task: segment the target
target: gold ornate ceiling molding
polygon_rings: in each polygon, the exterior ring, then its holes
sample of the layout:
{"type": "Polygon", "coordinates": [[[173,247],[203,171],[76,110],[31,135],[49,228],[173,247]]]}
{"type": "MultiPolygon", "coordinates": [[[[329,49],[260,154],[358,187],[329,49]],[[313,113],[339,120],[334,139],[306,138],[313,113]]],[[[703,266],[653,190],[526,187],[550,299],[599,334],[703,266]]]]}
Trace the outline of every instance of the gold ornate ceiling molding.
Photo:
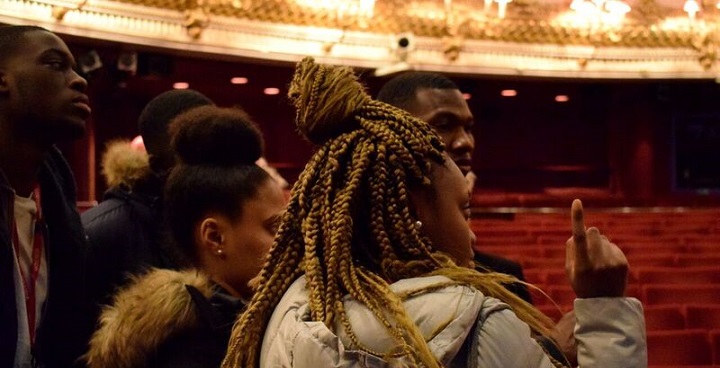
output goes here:
{"type": "Polygon", "coordinates": [[[456,73],[592,78],[716,78],[720,73],[720,66],[717,61],[720,44],[720,12],[715,1],[698,1],[701,11],[692,18],[682,7],[684,1],[639,0],[626,2],[633,9],[620,17],[609,17],[605,14],[583,14],[570,8],[583,1],[540,0],[490,1],[469,0],[419,1],[396,0],[0,0],[0,22],[14,24],[39,24],[57,32],[134,44],[223,55],[295,62],[303,56],[312,55],[324,61],[374,69],[380,74],[406,69],[431,70],[456,73]],[[498,3],[507,4],[506,14],[500,14],[498,3]]]}

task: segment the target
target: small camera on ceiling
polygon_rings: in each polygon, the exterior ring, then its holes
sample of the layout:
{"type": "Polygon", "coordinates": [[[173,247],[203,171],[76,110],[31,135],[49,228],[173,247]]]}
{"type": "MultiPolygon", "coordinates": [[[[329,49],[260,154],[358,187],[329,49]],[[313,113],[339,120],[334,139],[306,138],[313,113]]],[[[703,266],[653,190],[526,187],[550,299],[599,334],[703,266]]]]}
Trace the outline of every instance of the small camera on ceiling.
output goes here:
{"type": "Polygon", "coordinates": [[[415,43],[413,34],[408,32],[396,34],[393,38],[391,47],[398,60],[402,61],[406,61],[410,53],[414,49],[415,43]]]}
{"type": "Polygon", "coordinates": [[[400,36],[402,37],[398,37],[397,42],[398,47],[401,48],[406,48],[410,45],[411,41],[410,40],[407,36],[400,36]]]}

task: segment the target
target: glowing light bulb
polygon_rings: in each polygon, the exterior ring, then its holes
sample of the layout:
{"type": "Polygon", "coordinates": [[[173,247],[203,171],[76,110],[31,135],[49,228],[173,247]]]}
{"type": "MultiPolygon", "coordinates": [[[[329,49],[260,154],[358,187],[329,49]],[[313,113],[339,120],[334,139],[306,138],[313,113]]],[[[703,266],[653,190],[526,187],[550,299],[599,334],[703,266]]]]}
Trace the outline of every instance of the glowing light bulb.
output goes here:
{"type": "Polygon", "coordinates": [[[494,1],[498,3],[498,17],[502,19],[504,19],[506,15],[506,10],[508,2],[509,3],[513,1],[511,0],[496,0],[494,1]]]}
{"type": "Polygon", "coordinates": [[[695,19],[697,14],[700,10],[700,6],[696,0],[687,0],[683,6],[683,10],[687,13],[689,18],[693,21],[695,19]]]}

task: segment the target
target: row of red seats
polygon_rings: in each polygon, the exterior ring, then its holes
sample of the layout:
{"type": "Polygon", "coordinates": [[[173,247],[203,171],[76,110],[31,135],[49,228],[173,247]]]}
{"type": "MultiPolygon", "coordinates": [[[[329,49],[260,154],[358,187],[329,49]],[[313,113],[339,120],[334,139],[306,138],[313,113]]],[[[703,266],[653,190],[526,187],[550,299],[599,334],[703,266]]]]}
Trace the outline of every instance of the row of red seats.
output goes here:
{"type": "MultiPolygon", "coordinates": [[[[720,226],[720,209],[691,209],[683,211],[631,212],[606,211],[600,212],[593,211],[586,208],[585,215],[586,223],[591,226],[597,226],[601,228],[612,227],[633,226],[656,227],[671,227],[676,226],[680,227],[693,224],[715,225],[720,226]]],[[[473,225],[492,227],[511,226],[538,228],[559,228],[570,225],[569,207],[568,211],[552,212],[520,212],[500,216],[496,214],[479,212],[475,214],[472,221],[473,225]]]]}
{"type": "MultiPolygon", "coordinates": [[[[586,213],[586,225],[599,227],[624,251],[630,264],[629,284],[626,295],[635,297],[643,302],[648,336],[649,367],[720,367],[720,210],[699,213],[636,213],[632,214],[586,213]]],[[[570,236],[569,216],[550,214],[518,214],[513,221],[483,220],[473,221],[473,229],[478,236],[478,250],[501,255],[520,262],[524,269],[526,279],[545,292],[533,291],[533,299],[538,308],[557,321],[564,312],[571,310],[575,295],[564,272],[565,254],[565,242],[570,236]]]]}
{"type": "MultiPolygon", "coordinates": [[[[628,255],[627,258],[631,269],[646,267],[664,267],[680,269],[691,267],[711,267],[720,265],[720,253],[714,254],[680,254],[676,255],[668,254],[651,254],[635,256],[636,255],[628,255]]],[[[517,261],[526,269],[560,270],[564,268],[565,258],[541,258],[512,255],[508,255],[505,257],[517,261]]]]}
{"type": "MultiPolygon", "coordinates": [[[[662,284],[642,285],[635,285],[629,284],[626,289],[626,296],[634,297],[638,299],[646,306],[682,304],[711,304],[720,305],[720,285],[716,284],[700,285],[689,286],[685,285],[662,284]]],[[[551,285],[546,286],[542,285],[536,285],[541,291],[530,289],[533,296],[533,301],[538,305],[546,305],[555,303],[567,310],[571,309],[576,296],[571,286],[551,285]]]]}
{"type": "MultiPolygon", "coordinates": [[[[720,284],[720,266],[695,266],[679,268],[675,267],[632,267],[628,276],[629,284],[667,284],[690,285],[720,284]]],[[[524,271],[525,277],[528,282],[535,284],[558,285],[568,285],[568,279],[563,266],[556,269],[547,269],[531,268],[524,271]]]]}
{"type": "MultiPolygon", "coordinates": [[[[679,245],[696,246],[700,245],[711,246],[720,243],[720,230],[715,230],[711,233],[675,233],[671,232],[667,234],[655,235],[603,231],[612,242],[622,247],[628,247],[636,245],[655,246],[670,246],[679,245]]],[[[537,245],[547,245],[562,246],[571,235],[569,229],[557,230],[557,234],[531,232],[513,229],[510,231],[498,233],[494,230],[490,233],[473,229],[479,246],[503,246],[507,247],[537,245]]]]}
{"type": "Polygon", "coordinates": [[[695,329],[702,329],[709,330],[720,329],[720,305],[716,304],[677,304],[673,305],[653,305],[644,307],[644,312],[646,324],[648,331],[655,330],[672,330],[695,329]]]}
{"type": "Polygon", "coordinates": [[[648,349],[648,360],[649,366],[691,366],[695,368],[702,366],[720,365],[720,330],[715,330],[687,329],[685,330],[655,331],[648,331],[647,335],[648,349]]]}
{"type": "MultiPolygon", "coordinates": [[[[720,305],[667,305],[663,306],[651,306],[645,307],[645,317],[647,329],[648,358],[650,367],[664,367],[673,366],[677,368],[688,366],[694,367],[703,366],[720,365],[720,311],[720,305]]],[[[563,313],[553,306],[540,306],[538,308],[557,321],[563,313]]]]}

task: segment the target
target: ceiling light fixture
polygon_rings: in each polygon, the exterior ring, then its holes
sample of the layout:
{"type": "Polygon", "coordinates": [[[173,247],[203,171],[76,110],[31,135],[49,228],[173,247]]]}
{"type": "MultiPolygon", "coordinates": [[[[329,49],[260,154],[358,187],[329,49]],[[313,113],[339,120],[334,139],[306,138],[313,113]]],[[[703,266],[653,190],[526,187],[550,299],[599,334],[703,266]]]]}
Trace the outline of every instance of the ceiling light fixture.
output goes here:
{"type": "Polygon", "coordinates": [[[249,80],[245,77],[234,77],[230,79],[231,84],[239,85],[246,84],[247,84],[249,80]]]}
{"type": "MultiPolygon", "coordinates": [[[[497,3],[497,14],[498,18],[503,19],[506,17],[508,3],[512,2],[512,0],[484,0],[483,12],[487,15],[491,13],[493,3],[497,3]]],[[[446,9],[448,4],[451,0],[446,0],[446,9]]]]}
{"type": "Polygon", "coordinates": [[[575,14],[581,20],[587,23],[618,24],[622,23],[624,16],[632,10],[631,6],[620,0],[573,0],[570,6],[570,8],[575,14]]]}
{"type": "Polygon", "coordinates": [[[513,97],[517,96],[517,91],[512,89],[508,89],[506,90],[502,90],[500,94],[504,97],[513,97]]]}
{"type": "Polygon", "coordinates": [[[177,82],[173,84],[173,88],[176,89],[188,89],[189,87],[189,83],[185,82],[177,82]]]}
{"type": "Polygon", "coordinates": [[[696,0],[687,0],[683,6],[683,10],[687,13],[689,18],[692,20],[696,19],[697,14],[700,10],[700,6],[696,0]]]}
{"type": "Polygon", "coordinates": [[[495,0],[495,1],[498,5],[498,16],[500,19],[504,19],[506,15],[506,10],[508,2],[509,3],[513,1],[511,0],[495,0]]]}

